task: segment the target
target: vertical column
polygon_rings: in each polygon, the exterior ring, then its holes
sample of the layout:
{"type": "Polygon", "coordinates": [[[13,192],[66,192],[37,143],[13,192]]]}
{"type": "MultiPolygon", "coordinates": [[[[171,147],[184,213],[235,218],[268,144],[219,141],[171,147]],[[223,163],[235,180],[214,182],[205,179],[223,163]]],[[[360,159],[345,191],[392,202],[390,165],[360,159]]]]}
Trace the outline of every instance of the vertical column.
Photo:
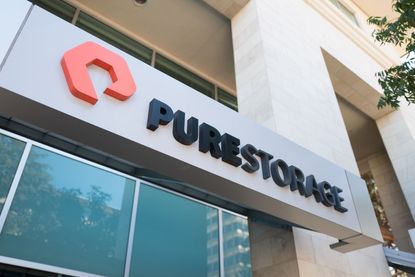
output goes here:
{"type": "Polygon", "coordinates": [[[252,265],[252,271],[254,276],[279,276],[300,277],[293,234],[291,230],[285,230],[262,223],[249,221],[250,242],[252,265]]]}
{"type": "Polygon", "coordinates": [[[369,172],[371,173],[375,182],[383,206],[389,223],[392,229],[394,240],[400,250],[408,252],[414,252],[414,251],[408,231],[410,229],[415,228],[415,224],[403,194],[399,183],[386,152],[384,151],[374,154],[359,162],[359,166],[362,170],[362,173],[369,172]]]}
{"type": "Polygon", "coordinates": [[[403,105],[399,110],[391,113],[381,118],[376,121],[382,138],[393,167],[398,178],[400,185],[413,219],[415,219],[415,172],[414,168],[415,162],[415,106],[407,106],[403,105]]]}
{"type": "Polygon", "coordinates": [[[266,61],[258,11],[257,1],[249,1],[247,5],[232,20],[232,31],[234,52],[235,68],[235,76],[237,85],[238,97],[238,106],[239,112],[246,115],[250,118],[276,132],[276,122],[271,99],[272,99],[268,73],[268,69],[266,61]]]}
{"type": "Polygon", "coordinates": [[[319,43],[303,30],[310,8],[301,1],[251,0],[232,20],[232,27],[235,67],[239,112],[261,124],[354,173],[359,173],[345,127],[322,53],[319,43]]]}
{"type": "MultiPolygon", "coordinates": [[[[278,0],[251,0],[232,20],[232,29],[237,90],[239,111],[255,121],[354,173],[358,175],[358,169],[343,120],[321,50],[320,43],[316,38],[316,33],[325,31],[324,26],[314,25],[314,14],[304,1],[294,0],[290,1],[278,0]]],[[[293,231],[282,231],[277,228],[250,221],[251,251],[254,276],[390,276],[381,245],[346,254],[340,253],[330,249],[329,245],[337,240],[328,236],[298,228],[293,231]]]]}
{"type": "Polygon", "coordinates": [[[344,254],[332,250],[327,246],[337,241],[336,239],[323,234],[294,227],[293,231],[295,243],[296,253],[298,260],[300,276],[313,277],[318,277],[322,276],[333,277],[343,276],[352,277],[362,276],[369,277],[390,277],[390,274],[383,250],[382,245],[377,245],[344,254]]]}

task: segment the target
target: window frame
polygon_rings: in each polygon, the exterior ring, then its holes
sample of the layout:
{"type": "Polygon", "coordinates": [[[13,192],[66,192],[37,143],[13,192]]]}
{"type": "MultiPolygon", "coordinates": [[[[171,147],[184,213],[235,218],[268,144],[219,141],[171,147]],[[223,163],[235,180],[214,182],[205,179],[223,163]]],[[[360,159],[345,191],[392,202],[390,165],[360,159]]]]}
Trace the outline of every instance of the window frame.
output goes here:
{"type": "MultiPolygon", "coordinates": [[[[238,101],[235,102],[235,106],[227,104],[227,102],[218,100],[218,90],[222,85],[215,80],[209,79],[191,69],[187,65],[182,62],[177,62],[165,53],[161,53],[154,47],[134,37],[132,37],[109,23],[99,19],[92,15],[87,11],[69,2],[61,0],[55,2],[51,5],[48,5],[48,2],[53,0],[27,0],[33,4],[53,14],[61,19],[66,21],[88,33],[110,44],[124,52],[145,63],[162,73],[171,77],[179,82],[212,99],[229,108],[238,112],[238,101]],[[179,71],[171,71],[167,72],[157,67],[157,56],[179,69],[179,71]],[[61,4],[75,9],[72,19],[68,20],[59,8],[61,4]],[[112,31],[118,35],[118,40],[99,31],[95,30],[97,23],[112,31]],[[192,74],[193,80],[200,79],[192,84],[197,84],[200,89],[195,88],[195,86],[181,80],[186,78],[177,78],[177,76],[186,76],[182,74],[185,71],[188,76],[192,74]],[[140,51],[134,51],[134,47],[119,42],[120,37],[141,49],[140,51]],[[151,50],[151,55],[150,60],[143,54],[146,50],[151,50]],[[81,23],[82,18],[90,23],[94,20],[95,24],[90,25],[81,23]],[[210,88],[203,88],[202,81],[212,87],[210,88]]],[[[225,93],[237,99],[237,95],[231,92],[231,90],[220,88],[225,93]]]]}
{"type": "MultiPolygon", "coordinates": [[[[139,203],[139,194],[141,185],[146,185],[192,201],[218,210],[219,254],[220,276],[225,277],[224,263],[223,230],[223,212],[248,220],[247,216],[242,215],[218,206],[209,203],[172,190],[150,182],[121,172],[66,152],[49,146],[0,128],[0,134],[19,140],[26,143],[14,177],[8,193],[2,210],[0,216],[0,234],[4,226],[14,198],[27,161],[32,147],[35,146],[96,168],[131,180],[135,182],[132,211],[131,210],[130,226],[128,235],[127,248],[124,269],[124,277],[128,277],[130,272],[134,232],[135,232],[137,211],[139,203]]],[[[75,276],[97,277],[101,275],[84,272],[62,267],[24,260],[4,256],[0,256],[0,263],[39,270],[59,274],[75,276]]]]}

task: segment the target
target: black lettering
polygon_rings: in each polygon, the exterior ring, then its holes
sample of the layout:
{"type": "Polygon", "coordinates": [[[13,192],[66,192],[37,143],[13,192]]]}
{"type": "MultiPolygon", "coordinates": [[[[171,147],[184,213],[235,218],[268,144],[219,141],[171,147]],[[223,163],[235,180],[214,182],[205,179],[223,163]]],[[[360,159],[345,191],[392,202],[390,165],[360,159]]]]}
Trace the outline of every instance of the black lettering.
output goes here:
{"type": "Polygon", "coordinates": [[[240,166],[242,163],[242,159],[236,155],[240,154],[240,150],[238,146],[240,145],[240,139],[236,138],[229,134],[225,133],[221,138],[222,156],[222,161],[223,161],[232,165],[236,167],[240,166]]]}
{"type": "Polygon", "coordinates": [[[211,156],[215,158],[220,158],[222,155],[221,149],[219,145],[220,145],[221,141],[221,136],[218,130],[211,126],[205,123],[204,123],[200,125],[199,130],[199,151],[205,153],[208,151],[210,151],[211,156]]]}
{"type": "Polygon", "coordinates": [[[322,196],[317,183],[315,179],[314,175],[310,175],[306,177],[305,193],[304,195],[305,197],[309,197],[313,194],[316,201],[316,202],[320,203],[322,200],[322,196]]]}
{"type": "Polygon", "coordinates": [[[148,116],[147,125],[147,129],[154,131],[159,127],[159,124],[163,125],[167,125],[173,118],[173,112],[171,108],[166,104],[156,99],[153,99],[150,103],[148,116]]]}
{"type": "Polygon", "coordinates": [[[198,119],[193,117],[187,120],[187,131],[186,133],[184,129],[185,121],[185,113],[180,110],[179,110],[174,113],[173,127],[173,135],[176,140],[181,143],[185,145],[190,145],[195,142],[198,138],[198,119]]]}
{"type": "Polygon", "coordinates": [[[258,150],[252,145],[251,144],[247,144],[241,148],[241,154],[242,156],[247,162],[242,165],[242,169],[249,173],[252,173],[258,170],[259,168],[259,164],[258,160],[254,157],[254,154],[256,154],[258,150]]]}
{"type": "Polygon", "coordinates": [[[334,206],[335,210],[340,211],[338,212],[344,213],[348,211],[348,209],[342,206],[341,203],[342,202],[344,201],[344,198],[339,195],[342,191],[342,189],[341,189],[336,186],[332,186],[331,188],[331,192],[334,198],[334,206]]]}
{"type": "Polygon", "coordinates": [[[290,166],[289,168],[291,176],[290,189],[292,191],[298,190],[301,196],[305,194],[304,180],[305,181],[304,175],[302,171],[298,168],[294,166],[290,166]]]}
{"type": "Polygon", "coordinates": [[[330,190],[331,189],[331,185],[328,182],[324,181],[320,183],[319,182],[318,187],[322,196],[322,202],[325,206],[330,207],[334,205],[334,201],[333,196],[330,190]]]}
{"type": "Polygon", "coordinates": [[[283,187],[290,185],[291,181],[291,178],[288,165],[282,160],[281,159],[277,159],[277,160],[272,162],[270,166],[273,181],[278,185],[278,186],[283,187]],[[281,171],[283,176],[281,176],[280,171],[281,171]]]}
{"type": "Polygon", "coordinates": [[[270,176],[270,167],[269,162],[273,157],[272,155],[262,150],[258,150],[257,153],[261,160],[261,165],[263,177],[264,180],[268,179],[270,176]]]}

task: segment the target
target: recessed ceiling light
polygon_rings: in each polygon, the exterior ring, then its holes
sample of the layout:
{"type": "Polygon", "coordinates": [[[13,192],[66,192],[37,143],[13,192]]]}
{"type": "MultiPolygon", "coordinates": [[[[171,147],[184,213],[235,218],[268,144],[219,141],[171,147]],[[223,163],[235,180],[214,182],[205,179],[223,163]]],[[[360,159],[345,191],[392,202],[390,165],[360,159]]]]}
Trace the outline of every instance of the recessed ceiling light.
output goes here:
{"type": "Polygon", "coordinates": [[[134,4],[138,6],[144,6],[147,2],[147,0],[133,0],[134,4]]]}

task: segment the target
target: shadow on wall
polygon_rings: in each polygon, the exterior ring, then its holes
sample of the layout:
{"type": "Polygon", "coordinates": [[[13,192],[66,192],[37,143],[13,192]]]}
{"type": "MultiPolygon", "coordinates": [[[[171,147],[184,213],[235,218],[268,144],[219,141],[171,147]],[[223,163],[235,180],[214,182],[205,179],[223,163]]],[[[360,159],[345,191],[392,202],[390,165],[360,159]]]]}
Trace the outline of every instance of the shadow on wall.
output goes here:
{"type": "Polygon", "coordinates": [[[415,252],[410,241],[408,230],[414,228],[415,224],[412,217],[382,140],[375,120],[393,111],[393,108],[377,109],[377,104],[380,94],[327,52],[322,50],[326,64],[338,102],[361,176],[365,178],[382,234],[386,245],[397,247],[402,251],[415,252]]]}

